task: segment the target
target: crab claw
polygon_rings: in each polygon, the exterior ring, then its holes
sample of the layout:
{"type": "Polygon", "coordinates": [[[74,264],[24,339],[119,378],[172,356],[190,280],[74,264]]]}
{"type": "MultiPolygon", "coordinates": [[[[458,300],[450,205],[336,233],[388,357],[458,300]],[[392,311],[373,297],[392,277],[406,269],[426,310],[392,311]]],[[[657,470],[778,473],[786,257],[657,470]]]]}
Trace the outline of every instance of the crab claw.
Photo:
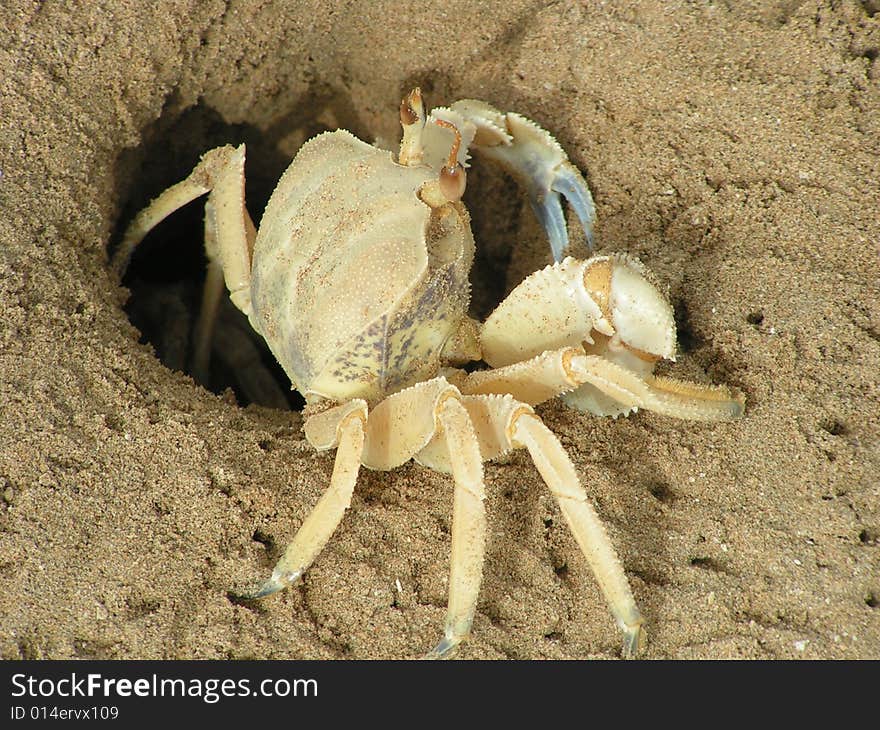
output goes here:
{"type": "Polygon", "coordinates": [[[578,171],[566,162],[548,174],[539,169],[531,184],[527,186],[532,209],[548,235],[554,260],[559,263],[564,256],[569,244],[566,221],[561,204],[560,195],[564,196],[577,215],[584,229],[589,250],[593,251],[593,237],[592,228],[595,217],[594,204],[590,192],[578,171]]]}
{"type": "Polygon", "coordinates": [[[530,120],[516,113],[502,113],[484,102],[473,100],[463,100],[451,105],[453,110],[475,125],[476,131],[472,147],[485,156],[498,162],[526,188],[533,211],[548,235],[554,260],[559,263],[566,253],[569,243],[566,221],[561,202],[563,197],[578,217],[584,230],[588,247],[592,252],[595,208],[591,193],[581,173],[572,165],[563,149],[551,134],[530,120]]]}
{"type": "MultiPolygon", "coordinates": [[[[544,206],[548,205],[547,201],[552,198],[554,204],[559,207],[559,193],[564,197],[579,219],[584,230],[587,243],[591,253],[594,247],[593,234],[593,227],[595,220],[595,207],[591,193],[581,174],[571,163],[566,160],[555,169],[550,186],[550,192],[546,194],[544,206]]],[[[555,260],[560,261],[568,244],[567,231],[563,225],[561,236],[557,237],[559,248],[553,247],[554,239],[548,229],[555,260]]],[[[543,205],[533,196],[531,200],[533,209],[540,221],[542,217],[539,209],[543,205]]]]}

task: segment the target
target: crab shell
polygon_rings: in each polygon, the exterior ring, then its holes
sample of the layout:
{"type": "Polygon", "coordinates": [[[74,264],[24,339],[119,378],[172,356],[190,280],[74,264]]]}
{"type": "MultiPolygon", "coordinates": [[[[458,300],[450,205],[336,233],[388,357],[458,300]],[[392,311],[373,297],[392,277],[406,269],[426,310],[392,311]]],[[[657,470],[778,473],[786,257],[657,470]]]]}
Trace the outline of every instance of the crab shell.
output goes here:
{"type": "Polygon", "coordinates": [[[408,167],[394,163],[391,153],[369,145],[343,130],[322,134],[305,144],[280,180],[266,208],[254,245],[251,294],[253,326],[263,335],[279,363],[308,402],[362,398],[372,404],[397,391],[435,376],[440,366],[440,351],[467,311],[469,300],[468,275],[475,251],[467,210],[457,201],[433,209],[418,197],[425,182],[437,179],[437,172],[427,166],[408,167]]]}

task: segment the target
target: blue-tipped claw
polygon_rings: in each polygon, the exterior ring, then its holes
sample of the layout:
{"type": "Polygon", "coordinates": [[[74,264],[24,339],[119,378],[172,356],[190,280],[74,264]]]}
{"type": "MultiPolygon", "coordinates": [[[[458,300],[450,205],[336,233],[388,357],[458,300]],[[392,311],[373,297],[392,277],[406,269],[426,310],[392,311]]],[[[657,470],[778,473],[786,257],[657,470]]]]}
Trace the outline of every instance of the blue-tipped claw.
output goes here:
{"type": "Polygon", "coordinates": [[[562,165],[557,170],[556,176],[551,186],[553,190],[563,195],[578,217],[584,230],[588,246],[592,253],[593,247],[593,228],[595,221],[595,205],[590,191],[579,172],[569,165],[562,165]]]}
{"type": "Polygon", "coordinates": [[[554,261],[558,263],[563,258],[569,242],[566,222],[558,194],[552,191],[532,190],[530,196],[530,202],[533,210],[538,220],[545,230],[549,239],[554,261]]]}
{"type": "Polygon", "coordinates": [[[539,179],[535,177],[535,184],[530,186],[529,195],[532,208],[548,236],[554,260],[559,263],[566,254],[569,241],[566,222],[561,203],[561,196],[565,198],[578,217],[584,230],[589,251],[593,251],[593,227],[595,219],[595,208],[591,193],[579,172],[568,163],[562,163],[550,175],[549,188],[544,188],[539,179]]]}
{"type": "Polygon", "coordinates": [[[503,113],[483,102],[476,100],[463,100],[453,104],[450,110],[460,115],[477,129],[472,146],[481,154],[499,163],[527,189],[533,211],[548,235],[554,260],[559,263],[567,253],[569,239],[560,196],[564,197],[581,222],[591,252],[593,248],[593,228],[595,217],[595,208],[592,196],[584,178],[552,135],[534,122],[516,113],[503,113]]]}

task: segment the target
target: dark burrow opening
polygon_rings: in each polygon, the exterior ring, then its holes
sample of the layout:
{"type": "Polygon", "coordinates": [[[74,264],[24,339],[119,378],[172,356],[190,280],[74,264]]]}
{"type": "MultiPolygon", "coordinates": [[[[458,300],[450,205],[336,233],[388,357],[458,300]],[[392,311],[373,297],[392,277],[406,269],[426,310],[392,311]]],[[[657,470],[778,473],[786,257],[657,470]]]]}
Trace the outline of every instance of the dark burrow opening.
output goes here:
{"type": "MultiPolygon", "coordinates": [[[[131,292],[124,309],[141,335],[141,342],[151,344],[159,360],[170,369],[190,374],[199,384],[219,395],[231,389],[238,404],[300,410],[305,403],[260,336],[253,331],[246,319],[224,295],[217,321],[207,378],[197,379],[192,370],[194,331],[200,309],[207,262],[204,250],[204,207],[207,196],[202,196],[169,216],[146,236],[134,253],[121,283],[131,292]],[[237,358],[254,363],[244,372],[230,363],[237,358]],[[231,347],[237,357],[229,357],[231,347]]],[[[246,144],[246,206],[257,227],[275,185],[293,158],[281,151],[279,142],[296,130],[304,140],[331,128],[317,121],[321,111],[318,105],[311,107],[308,118],[286,119],[295,129],[281,125],[267,132],[249,124],[228,124],[216,110],[201,104],[179,114],[165,113],[144,133],[144,143],[123,153],[116,166],[123,201],[111,243],[110,256],[137,212],[168,187],[186,178],[207,150],[227,144],[246,144]]],[[[506,271],[510,256],[510,246],[524,202],[515,184],[499,171],[476,163],[469,172],[465,203],[470,211],[477,249],[472,278],[472,316],[483,319],[507,292],[506,271]]],[[[360,129],[356,119],[349,119],[348,129],[366,141],[373,141],[368,130],[360,129]]]]}
{"type": "MultiPolygon", "coordinates": [[[[204,250],[204,205],[207,196],[202,196],[169,216],[146,236],[134,253],[121,283],[131,292],[124,309],[141,335],[141,342],[152,345],[159,360],[170,369],[192,375],[194,332],[200,308],[207,262],[204,250]]],[[[226,123],[216,111],[201,105],[184,112],[170,124],[163,116],[144,133],[144,144],[122,154],[117,167],[123,186],[128,187],[111,246],[118,245],[128,224],[141,209],[166,188],[187,177],[205,151],[226,144],[247,144],[246,206],[257,222],[278,179],[289,162],[251,125],[226,123]]],[[[253,402],[263,406],[301,409],[303,401],[260,337],[255,334],[244,316],[224,296],[221,302],[207,377],[196,382],[219,395],[230,388],[241,406],[253,402]],[[220,350],[231,345],[249,350],[271,382],[262,392],[254,393],[247,378],[233,371],[220,350]]]]}

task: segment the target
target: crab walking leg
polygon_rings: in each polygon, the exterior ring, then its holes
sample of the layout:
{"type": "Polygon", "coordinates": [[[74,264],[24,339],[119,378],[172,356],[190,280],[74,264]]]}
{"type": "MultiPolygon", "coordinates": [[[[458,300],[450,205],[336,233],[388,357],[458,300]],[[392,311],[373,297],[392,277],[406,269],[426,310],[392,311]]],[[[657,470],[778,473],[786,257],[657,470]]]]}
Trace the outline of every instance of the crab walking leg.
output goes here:
{"type": "Polygon", "coordinates": [[[578,217],[584,230],[589,247],[593,249],[593,228],[595,220],[595,207],[591,193],[582,175],[571,163],[563,149],[551,134],[532,121],[516,113],[503,113],[484,102],[476,100],[463,100],[452,104],[451,109],[476,126],[476,134],[471,147],[484,156],[498,162],[526,188],[532,208],[548,235],[554,260],[561,261],[568,246],[567,226],[561,204],[561,197],[565,198],[578,217]]]}
{"type": "MultiPolygon", "coordinates": [[[[192,372],[196,379],[202,382],[206,382],[215,326],[221,299],[225,287],[224,272],[218,252],[222,233],[218,229],[218,219],[212,194],[207,202],[205,208],[205,247],[208,257],[207,271],[202,296],[202,302],[194,333],[194,348],[192,372]]],[[[256,235],[255,226],[246,210],[242,207],[247,239],[247,251],[251,253],[256,235]]],[[[242,195],[244,194],[242,177],[242,195]]]]}
{"type": "Polygon", "coordinates": [[[523,412],[514,416],[511,431],[511,441],[514,446],[523,446],[528,450],[535,465],[551,492],[556,498],[569,526],[594,573],[614,617],[625,634],[623,652],[625,659],[634,657],[646,641],[642,616],[637,608],[623,568],[604,528],[579,481],[574,467],[555,435],[533,413],[523,412]]]}
{"type": "Polygon", "coordinates": [[[335,431],[331,443],[335,442],[337,451],[329,487],[306,518],[274,569],[270,578],[258,589],[246,597],[259,598],[281,590],[301,576],[322,550],[341,521],[345,511],[350,505],[361,461],[365,438],[366,406],[362,401],[354,401],[314,417],[327,422],[312,426],[325,431],[335,431]],[[338,418],[335,429],[329,419],[338,418]]]}
{"type": "Polygon", "coordinates": [[[442,427],[455,484],[454,493],[451,560],[448,610],[444,636],[435,648],[428,654],[428,658],[442,658],[468,636],[473,621],[482,574],[486,540],[485,490],[481,455],[475,430],[465,407],[454,395],[442,400],[437,410],[442,427]]]}
{"type": "MultiPolygon", "coordinates": [[[[442,658],[468,635],[473,619],[481,579],[486,537],[485,499],[481,451],[476,430],[458,390],[442,376],[409,387],[386,398],[370,412],[363,461],[368,468],[385,470],[392,469],[414,458],[419,462],[423,453],[435,456],[441,472],[452,472],[455,484],[453,509],[452,548],[447,619],[444,636],[427,658],[442,658]]],[[[315,443],[314,436],[306,432],[310,442],[315,443]]]]}
{"type": "Polygon", "coordinates": [[[223,272],[219,263],[213,260],[209,260],[202,295],[202,301],[193,336],[192,375],[198,382],[207,383],[210,357],[215,325],[224,288],[223,272]]]}
{"type": "Polygon", "coordinates": [[[163,192],[135,217],[126,232],[111,262],[111,266],[119,278],[123,276],[135,248],[151,230],[170,214],[205,193],[210,193],[209,204],[206,208],[206,229],[213,231],[205,235],[208,258],[219,261],[232,302],[247,315],[250,311],[250,263],[255,234],[253,224],[245,208],[244,193],[244,171],[245,145],[235,148],[228,145],[208,151],[186,179],[163,192]]]}
{"type": "Polygon", "coordinates": [[[224,327],[217,329],[213,336],[210,352],[229,372],[234,373],[236,382],[244,399],[250,403],[280,410],[290,410],[290,404],[285,390],[265,367],[259,341],[255,340],[246,325],[229,311],[221,312],[221,316],[230,317],[224,327]]]}

